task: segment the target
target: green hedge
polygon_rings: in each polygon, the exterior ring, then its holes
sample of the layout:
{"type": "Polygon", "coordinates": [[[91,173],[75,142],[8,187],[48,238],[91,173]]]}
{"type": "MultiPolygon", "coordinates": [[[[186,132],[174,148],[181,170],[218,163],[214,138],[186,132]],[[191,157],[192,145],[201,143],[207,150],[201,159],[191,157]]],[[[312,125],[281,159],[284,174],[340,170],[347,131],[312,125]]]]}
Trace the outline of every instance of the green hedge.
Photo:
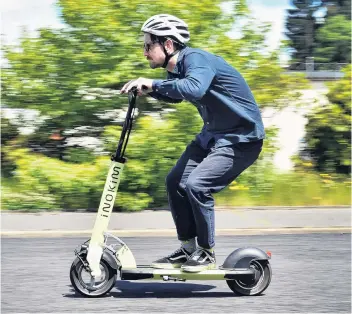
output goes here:
{"type": "MultiPolygon", "coordinates": [[[[2,179],[2,209],[17,210],[65,210],[90,209],[94,210],[98,208],[110,163],[110,156],[89,157],[87,161],[82,163],[62,161],[31,152],[27,149],[16,148],[14,145],[5,149],[7,159],[16,166],[12,178],[2,179]]],[[[178,111],[170,114],[171,119],[159,119],[148,116],[140,117],[137,122],[126,152],[127,161],[122,175],[114,210],[119,211],[138,211],[146,208],[167,206],[167,196],[165,186],[165,178],[187,145],[193,138],[200,126],[200,122],[195,113],[191,114],[187,106],[179,104],[178,111]]],[[[278,173],[271,164],[277,147],[275,141],[276,129],[267,129],[267,139],[259,159],[226,189],[215,196],[217,206],[292,205],[350,205],[351,186],[349,177],[338,176],[331,174],[318,174],[313,171],[313,165],[295,162],[296,170],[289,173],[278,173]]],[[[102,137],[106,151],[113,153],[122,128],[115,126],[107,126],[102,137]]]]}

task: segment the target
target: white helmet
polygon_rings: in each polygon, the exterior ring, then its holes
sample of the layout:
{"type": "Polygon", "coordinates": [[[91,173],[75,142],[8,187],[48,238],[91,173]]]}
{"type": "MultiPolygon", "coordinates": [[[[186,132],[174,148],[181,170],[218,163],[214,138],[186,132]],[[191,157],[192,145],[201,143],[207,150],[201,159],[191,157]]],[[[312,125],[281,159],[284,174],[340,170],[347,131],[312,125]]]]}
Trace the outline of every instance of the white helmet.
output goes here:
{"type": "Polygon", "coordinates": [[[179,43],[183,44],[187,43],[190,39],[190,34],[188,29],[188,25],[182,20],[174,16],[167,14],[159,14],[151,17],[144,23],[141,29],[142,32],[153,34],[153,35],[167,37],[167,36],[174,37],[179,43]]]}

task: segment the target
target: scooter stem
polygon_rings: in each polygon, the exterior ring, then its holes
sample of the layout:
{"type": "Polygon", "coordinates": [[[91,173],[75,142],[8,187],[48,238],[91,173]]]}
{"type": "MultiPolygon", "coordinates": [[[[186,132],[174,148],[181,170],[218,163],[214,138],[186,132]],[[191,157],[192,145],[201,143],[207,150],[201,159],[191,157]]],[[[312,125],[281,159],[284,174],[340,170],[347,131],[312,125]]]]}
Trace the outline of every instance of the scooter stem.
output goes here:
{"type": "Polygon", "coordinates": [[[90,266],[92,272],[92,276],[99,276],[101,271],[100,270],[100,259],[102,255],[103,250],[104,238],[104,234],[107,230],[110,219],[111,214],[116,197],[117,192],[124,164],[119,162],[112,161],[109,170],[100,204],[91,237],[88,251],[87,260],[90,266]]]}
{"type": "Polygon", "coordinates": [[[112,157],[110,166],[103,193],[100,203],[88,249],[87,260],[90,267],[92,276],[100,276],[101,272],[100,267],[100,260],[103,252],[104,234],[107,231],[118,188],[125,161],[124,154],[128,141],[129,135],[132,128],[132,124],[137,93],[136,87],[129,94],[129,105],[127,113],[116,152],[112,157]]]}

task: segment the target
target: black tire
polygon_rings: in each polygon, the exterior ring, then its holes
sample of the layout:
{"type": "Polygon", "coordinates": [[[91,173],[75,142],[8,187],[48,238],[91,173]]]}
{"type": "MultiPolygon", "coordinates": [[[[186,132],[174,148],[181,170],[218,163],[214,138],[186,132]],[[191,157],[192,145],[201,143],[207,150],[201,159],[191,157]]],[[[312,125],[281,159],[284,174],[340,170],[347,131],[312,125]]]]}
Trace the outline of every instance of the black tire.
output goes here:
{"type": "Polygon", "coordinates": [[[251,262],[250,267],[256,270],[256,275],[254,280],[227,280],[227,284],[232,291],[238,295],[249,296],[253,296],[262,294],[266,290],[269,285],[271,281],[272,273],[271,267],[268,261],[255,261],[255,260],[251,262]]]}
{"type": "MultiPolygon", "coordinates": [[[[87,280],[90,280],[91,277],[89,272],[85,268],[80,258],[76,257],[72,264],[70,271],[70,280],[72,285],[77,292],[84,296],[89,297],[100,297],[108,293],[115,285],[117,278],[117,272],[109,264],[102,256],[100,263],[100,267],[102,270],[102,276],[100,276],[99,281],[92,286],[87,283],[87,280]],[[83,276],[87,278],[86,281],[83,276]]],[[[85,260],[86,256],[81,254],[81,259],[85,260]]]]}

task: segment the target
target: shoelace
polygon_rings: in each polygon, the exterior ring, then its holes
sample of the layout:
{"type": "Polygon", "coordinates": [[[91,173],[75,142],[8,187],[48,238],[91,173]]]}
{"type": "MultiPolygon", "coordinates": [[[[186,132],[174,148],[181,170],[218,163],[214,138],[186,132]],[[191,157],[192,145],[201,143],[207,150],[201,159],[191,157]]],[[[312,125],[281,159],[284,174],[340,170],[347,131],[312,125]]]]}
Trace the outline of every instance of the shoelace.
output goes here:
{"type": "Polygon", "coordinates": [[[198,260],[203,252],[206,254],[207,258],[209,258],[210,261],[214,261],[214,259],[211,255],[207,250],[199,249],[197,249],[190,257],[190,259],[194,260],[198,260]]]}
{"type": "Polygon", "coordinates": [[[178,253],[182,253],[186,254],[182,248],[180,248],[178,249],[169,255],[168,254],[167,258],[171,257],[176,254],[178,253]]]}

